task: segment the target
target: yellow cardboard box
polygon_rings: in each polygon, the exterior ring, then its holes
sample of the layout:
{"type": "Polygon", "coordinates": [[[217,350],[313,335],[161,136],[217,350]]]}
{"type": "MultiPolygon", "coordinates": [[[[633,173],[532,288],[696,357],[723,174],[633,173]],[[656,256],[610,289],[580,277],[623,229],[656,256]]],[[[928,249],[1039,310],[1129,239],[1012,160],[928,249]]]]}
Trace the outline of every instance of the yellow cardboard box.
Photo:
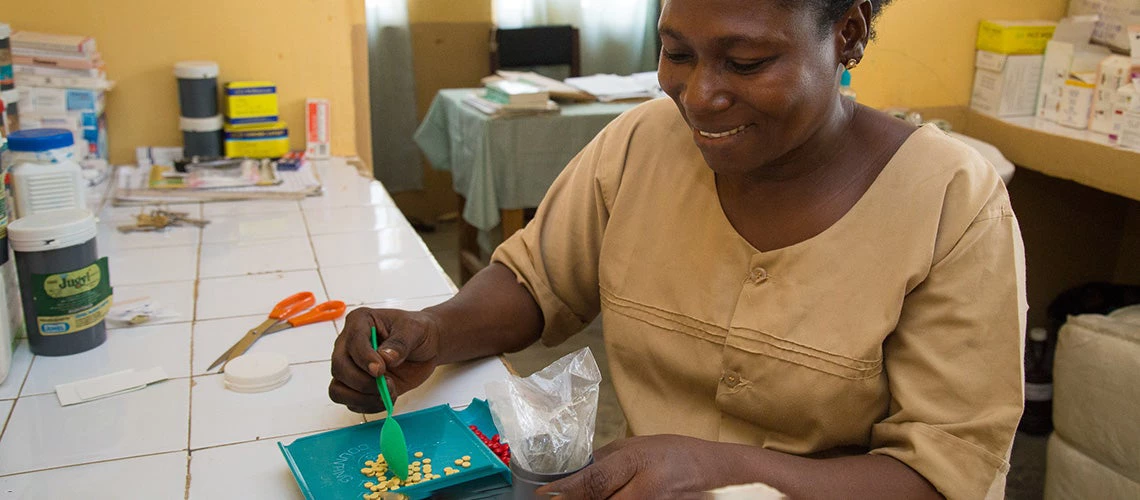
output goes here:
{"type": "Polygon", "coordinates": [[[1057,22],[1042,20],[1022,20],[1018,21],[996,20],[984,20],[980,22],[976,44],[976,49],[1002,54],[1043,54],[1047,44],[1052,37],[1056,28],[1057,22]]]}
{"type": "Polygon", "coordinates": [[[278,121],[273,123],[238,126],[228,124],[224,126],[224,149],[226,157],[277,158],[286,155],[289,151],[288,129],[285,122],[278,121]]]}
{"type": "Polygon", "coordinates": [[[264,123],[275,123],[278,119],[278,102],[275,85],[268,81],[236,81],[226,83],[224,104],[227,123],[234,125],[244,125],[264,123]]]}

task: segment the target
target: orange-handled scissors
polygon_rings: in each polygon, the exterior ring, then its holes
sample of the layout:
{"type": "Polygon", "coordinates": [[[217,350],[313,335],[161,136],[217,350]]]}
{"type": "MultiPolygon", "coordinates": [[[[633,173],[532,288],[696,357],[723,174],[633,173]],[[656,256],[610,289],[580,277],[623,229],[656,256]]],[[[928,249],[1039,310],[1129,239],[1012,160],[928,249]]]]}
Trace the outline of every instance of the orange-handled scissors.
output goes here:
{"type": "Polygon", "coordinates": [[[346,307],[342,301],[328,301],[315,306],[306,313],[298,315],[301,311],[309,308],[315,304],[315,296],[310,292],[300,292],[286,298],[277,304],[263,323],[247,332],[243,337],[209,366],[208,371],[244,353],[262,336],[278,332],[286,329],[339,318],[345,313],[346,307]]]}

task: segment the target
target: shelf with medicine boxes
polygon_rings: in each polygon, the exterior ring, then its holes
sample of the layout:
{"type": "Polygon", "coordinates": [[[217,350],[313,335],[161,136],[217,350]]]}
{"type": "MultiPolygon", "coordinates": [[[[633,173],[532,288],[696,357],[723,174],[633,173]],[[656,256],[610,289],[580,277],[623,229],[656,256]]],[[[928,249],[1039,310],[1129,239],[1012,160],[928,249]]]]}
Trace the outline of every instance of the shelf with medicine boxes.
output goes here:
{"type": "Polygon", "coordinates": [[[1072,181],[1107,192],[1140,201],[1140,150],[1123,148],[1109,143],[1106,135],[1086,131],[1071,129],[1052,123],[1041,123],[1033,118],[996,118],[970,110],[966,112],[964,133],[994,145],[1015,165],[1055,177],[1072,181]]]}
{"type": "Polygon", "coordinates": [[[1011,162],[1019,168],[1031,170],[1048,176],[1071,181],[1132,200],[1140,200],[1140,150],[1125,148],[1110,143],[1107,135],[1069,128],[1030,117],[998,118],[963,107],[940,107],[915,109],[926,119],[944,119],[952,125],[953,130],[993,145],[1011,162]]]}

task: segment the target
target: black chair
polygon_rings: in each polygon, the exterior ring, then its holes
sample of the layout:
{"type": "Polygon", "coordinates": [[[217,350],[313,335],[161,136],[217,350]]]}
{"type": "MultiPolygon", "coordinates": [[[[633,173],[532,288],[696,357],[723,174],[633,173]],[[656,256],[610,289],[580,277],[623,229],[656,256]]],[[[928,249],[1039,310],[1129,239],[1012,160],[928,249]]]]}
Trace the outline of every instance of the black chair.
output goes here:
{"type": "Polygon", "coordinates": [[[572,26],[546,26],[511,29],[494,29],[491,34],[490,67],[493,74],[497,69],[542,66],[568,65],[571,77],[580,76],[579,30],[572,26]]]}

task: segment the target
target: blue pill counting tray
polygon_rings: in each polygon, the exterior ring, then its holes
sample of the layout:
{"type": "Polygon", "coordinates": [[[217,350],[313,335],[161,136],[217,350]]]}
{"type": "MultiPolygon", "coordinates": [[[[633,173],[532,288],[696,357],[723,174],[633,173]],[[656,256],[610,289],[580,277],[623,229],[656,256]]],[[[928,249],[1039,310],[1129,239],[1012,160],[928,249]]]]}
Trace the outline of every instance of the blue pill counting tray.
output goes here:
{"type": "MultiPolygon", "coordinates": [[[[408,446],[409,462],[431,458],[434,474],[440,474],[440,478],[394,490],[415,500],[428,498],[477,499],[506,497],[510,492],[510,473],[508,467],[483,444],[468,426],[474,425],[487,435],[497,434],[486,402],[475,398],[465,410],[456,413],[448,404],[394,416],[404,430],[408,446]],[[470,467],[457,466],[454,461],[464,456],[470,456],[470,467]],[[445,466],[460,470],[448,476],[444,473],[445,466]],[[415,452],[422,452],[424,457],[414,457],[415,452]]],[[[384,423],[380,420],[300,438],[287,445],[277,442],[301,491],[308,500],[357,499],[370,492],[363,483],[378,481],[361,473],[366,460],[375,460],[380,451],[380,429],[384,423]]]]}

